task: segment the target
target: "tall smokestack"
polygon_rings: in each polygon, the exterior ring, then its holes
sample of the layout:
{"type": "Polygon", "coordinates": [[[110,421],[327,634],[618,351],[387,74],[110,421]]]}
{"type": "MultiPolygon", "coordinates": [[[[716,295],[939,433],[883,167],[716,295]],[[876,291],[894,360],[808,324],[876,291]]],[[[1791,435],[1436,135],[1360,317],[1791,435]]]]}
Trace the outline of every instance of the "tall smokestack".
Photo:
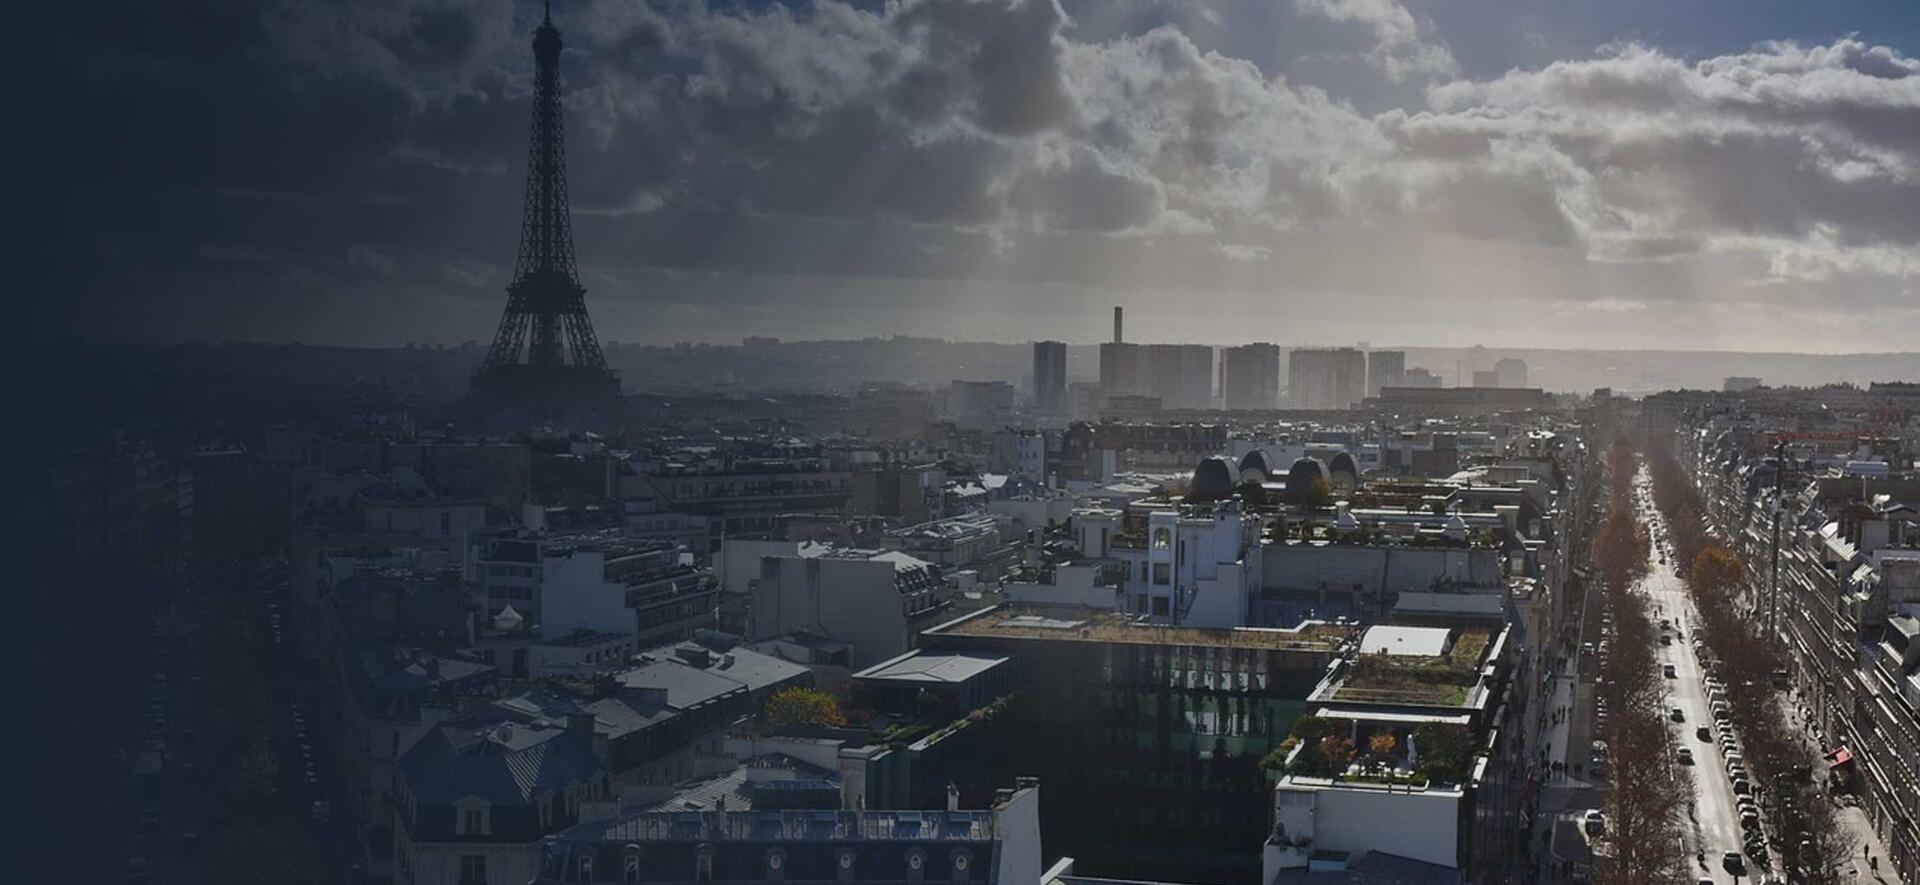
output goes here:
{"type": "Polygon", "coordinates": [[[1113,310],[1113,343],[1121,343],[1123,340],[1123,308],[1120,306],[1115,306],[1113,310]]]}

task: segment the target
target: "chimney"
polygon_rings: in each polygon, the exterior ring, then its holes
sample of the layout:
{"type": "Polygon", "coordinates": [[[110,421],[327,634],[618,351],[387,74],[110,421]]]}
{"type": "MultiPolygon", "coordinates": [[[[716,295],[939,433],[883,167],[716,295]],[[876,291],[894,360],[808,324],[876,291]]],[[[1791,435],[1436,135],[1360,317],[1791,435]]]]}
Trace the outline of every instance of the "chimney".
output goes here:
{"type": "Polygon", "coordinates": [[[1123,308],[1120,306],[1115,306],[1113,310],[1113,343],[1121,343],[1123,340],[1123,308]]]}
{"type": "Polygon", "coordinates": [[[947,788],[947,811],[952,812],[956,812],[960,810],[960,791],[956,784],[950,782],[947,788]]]}

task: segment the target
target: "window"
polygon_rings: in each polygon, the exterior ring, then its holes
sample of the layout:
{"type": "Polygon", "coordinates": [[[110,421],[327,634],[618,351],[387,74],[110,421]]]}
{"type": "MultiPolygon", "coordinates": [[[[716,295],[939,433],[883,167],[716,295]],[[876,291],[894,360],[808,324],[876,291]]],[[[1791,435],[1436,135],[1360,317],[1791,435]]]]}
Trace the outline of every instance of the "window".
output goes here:
{"type": "Polygon", "coordinates": [[[637,849],[630,847],[623,859],[623,872],[622,877],[624,882],[638,882],[640,878],[640,855],[637,849]]]}
{"type": "Polygon", "coordinates": [[[488,805],[483,799],[469,798],[456,803],[457,820],[456,825],[456,835],[469,836],[487,835],[490,828],[490,817],[488,805]]]}
{"type": "Polygon", "coordinates": [[[1172,534],[1170,530],[1164,527],[1155,530],[1153,536],[1153,548],[1163,550],[1172,547],[1172,534]]]}
{"type": "Polygon", "coordinates": [[[582,855],[576,859],[576,869],[575,882],[591,882],[593,878],[593,857],[586,855],[582,855]]]}
{"type": "Polygon", "coordinates": [[[1153,563],[1153,583],[1156,585],[1166,585],[1170,583],[1170,566],[1166,563],[1153,563]]]}
{"type": "Polygon", "coordinates": [[[460,868],[459,885],[486,885],[486,859],[484,855],[471,854],[460,856],[460,868]]]}

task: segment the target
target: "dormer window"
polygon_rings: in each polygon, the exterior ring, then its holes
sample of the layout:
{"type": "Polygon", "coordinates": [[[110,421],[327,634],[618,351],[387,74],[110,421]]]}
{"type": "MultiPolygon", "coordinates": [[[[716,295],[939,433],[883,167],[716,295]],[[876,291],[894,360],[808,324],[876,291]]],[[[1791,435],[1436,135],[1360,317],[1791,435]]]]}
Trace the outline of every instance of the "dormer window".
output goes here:
{"type": "Polygon", "coordinates": [[[456,835],[465,836],[484,836],[490,834],[490,805],[482,799],[468,798],[459,801],[456,805],[456,835]]]}
{"type": "Polygon", "coordinates": [[[593,857],[589,855],[580,855],[576,860],[576,867],[575,882],[593,882],[593,857]]]}

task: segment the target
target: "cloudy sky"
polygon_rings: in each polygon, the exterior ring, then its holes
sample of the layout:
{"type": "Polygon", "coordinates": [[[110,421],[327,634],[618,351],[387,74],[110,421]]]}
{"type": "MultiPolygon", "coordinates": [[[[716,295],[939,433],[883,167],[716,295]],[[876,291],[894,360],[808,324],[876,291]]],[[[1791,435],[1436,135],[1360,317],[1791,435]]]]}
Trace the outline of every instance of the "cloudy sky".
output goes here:
{"type": "MultiPolygon", "coordinates": [[[[1112,304],[1128,306],[1130,339],[1841,351],[1920,348],[1920,3],[1674,0],[906,0],[882,3],[564,0],[558,6],[576,235],[589,304],[603,339],[655,342],[912,334],[1005,341],[1104,338],[1112,304]]],[[[503,304],[521,210],[536,4],[493,0],[189,0],[183,3],[68,4],[15,35],[49,57],[23,90],[55,123],[26,175],[23,201],[55,208],[29,275],[40,326],[156,340],[231,339],[380,344],[489,338],[503,304]]]]}

